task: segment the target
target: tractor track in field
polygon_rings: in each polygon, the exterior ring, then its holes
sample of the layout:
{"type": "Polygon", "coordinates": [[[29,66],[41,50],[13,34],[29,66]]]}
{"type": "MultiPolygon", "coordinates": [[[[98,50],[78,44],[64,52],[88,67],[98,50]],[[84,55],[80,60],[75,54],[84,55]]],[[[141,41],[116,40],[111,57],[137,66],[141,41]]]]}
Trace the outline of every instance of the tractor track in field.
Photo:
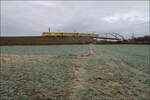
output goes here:
{"type": "Polygon", "coordinates": [[[144,75],[149,76],[150,74],[146,72],[140,70],[135,66],[131,64],[130,63],[119,56],[113,54],[107,50],[103,51],[105,50],[102,50],[102,53],[105,53],[110,55],[116,58],[118,58],[118,62],[119,61],[123,62],[124,65],[128,66],[128,67],[138,71],[144,74],[144,75]]]}
{"type": "Polygon", "coordinates": [[[77,58],[79,59],[75,59],[71,62],[76,65],[75,66],[74,68],[73,66],[73,73],[75,77],[72,81],[69,88],[70,92],[69,90],[70,96],[69,94],[69,99],[74,100],[80,100],[81,99],[80,95],[81,96],[79,92],[80,91],[84,90],[85,88],[86,83],[84,78],[83,77],[86,72],[86,70],[87,69],[83,68],[87,66],[85,64],[87,63],[87,59],[83,59],[77,58]]]}
{"type": "Polygon", "coordinates": [[[126,61],[120,57],[119,58],[123,63],[129,67],[135,69],[133,70],[137,70],[141,72],[146,76],[150,76],[150,74],[146,72],[144,72],[136,68],[137,67],[130,64],[126,61]]]}
{"type": "Polygon", "coordinates": [[[85,88],[86,83],[84,79],[83,77],[82,79],[83,74],[87,73],[86,72],[86,70],[84,68],[80,67],[75,67],[74,70],[74,74],[76,78],[73,80],[72,81],[71,87],[69,88],[71,88],[71,92],[70,99],[75,100],[80,100],[81,98],[79,92],[80,91],[84,90],[85,88]]]}
{"type": "Polygon", "coordinates": [[[86,54],[82,54],[82,56],[78,58],[73,60],[73,61],[71,62],[77,66],[73,67],[73,74],[75,75],[75,79],[72,80],[70,87],[70,93],[69,98],[72,100],[82,100],[82,98],[80,92],[80,91],[84,91],[86,89],[87,83],[85,79],[84,78],[85,74],[87,73],[86,68],[86,67],[88,63],[89,58],[94,57],[97,55],[94,53],[94,49],[96,49],[92,46],[94,45],[89,45],[88,49],[88,53],[86,54]]]}

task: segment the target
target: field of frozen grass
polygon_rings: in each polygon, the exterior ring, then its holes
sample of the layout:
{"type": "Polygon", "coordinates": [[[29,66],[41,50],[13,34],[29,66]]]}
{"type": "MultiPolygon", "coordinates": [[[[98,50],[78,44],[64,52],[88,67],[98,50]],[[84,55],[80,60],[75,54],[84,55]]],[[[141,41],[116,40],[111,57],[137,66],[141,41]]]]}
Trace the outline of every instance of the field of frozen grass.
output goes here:
{"type": "Polygon", "coordinates": [[[17,100],[52,100],[82,100],[113,99],[118,100],[127,99],[150,100],[150,86],[149,49],[149,45],[63,45],[57,46],[52,46],[1,46],[1,58],[0,56],[1,64],[1,74],[0,72],[1,85],[0,92],[2,100],[8,100],[12,99],[17,100]]]}

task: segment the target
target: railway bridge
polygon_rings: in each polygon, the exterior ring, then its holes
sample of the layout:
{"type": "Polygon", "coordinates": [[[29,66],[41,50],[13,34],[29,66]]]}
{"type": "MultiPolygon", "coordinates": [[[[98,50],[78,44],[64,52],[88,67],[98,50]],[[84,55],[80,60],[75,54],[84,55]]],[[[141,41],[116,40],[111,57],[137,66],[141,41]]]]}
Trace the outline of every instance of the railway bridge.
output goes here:
{"type": "Polygon", "coordinates": [[[112,40],[125,41],[125,40],[124,36],[117,33],[105,33],[106,36],[94,37],[92,38],[99,39],[108,40],[112,40]]]}

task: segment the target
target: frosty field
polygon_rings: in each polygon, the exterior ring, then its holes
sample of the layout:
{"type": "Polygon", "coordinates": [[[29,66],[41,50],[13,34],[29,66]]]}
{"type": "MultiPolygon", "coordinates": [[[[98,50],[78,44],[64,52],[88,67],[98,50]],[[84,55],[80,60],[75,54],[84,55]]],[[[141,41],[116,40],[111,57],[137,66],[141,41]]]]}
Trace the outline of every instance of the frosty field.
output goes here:
{"type": "Polygon", "coordinates": [[[109,99],[120,100],[124,99],[127,100],[149,100],[150,98],[150,61],[149,55],[150,45],[94,45],[62,45],[40,46],[1,46],[1,55],[0,59],[1,63],[0,84],[1,88],[0,89],[1,99],[4,100],[111,100],[109,99]]]}

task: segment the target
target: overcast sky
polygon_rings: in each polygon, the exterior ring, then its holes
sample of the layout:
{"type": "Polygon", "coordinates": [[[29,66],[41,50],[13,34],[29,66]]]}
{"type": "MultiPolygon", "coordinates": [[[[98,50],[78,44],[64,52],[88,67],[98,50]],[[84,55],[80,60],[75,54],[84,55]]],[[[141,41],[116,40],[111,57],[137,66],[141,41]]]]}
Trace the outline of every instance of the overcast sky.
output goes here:
{"type": "Polygon", "coordinates": [[[47,31],[49,26],[51,27],[51,31],[64,32],[74,32],[72,31],[81,32],[92,32],[101,34],[107,32],[119,32],[119,33],[129,37],[133,31],[137,36],[148,35],[149,33],[149,2],[147,1],[104,1],[50,1],[2,1],[1,4],[1,36],[22,36],[27,35],[25,36],[32,35],[37,36],[41,35],[42,32],[47,31]]]}

